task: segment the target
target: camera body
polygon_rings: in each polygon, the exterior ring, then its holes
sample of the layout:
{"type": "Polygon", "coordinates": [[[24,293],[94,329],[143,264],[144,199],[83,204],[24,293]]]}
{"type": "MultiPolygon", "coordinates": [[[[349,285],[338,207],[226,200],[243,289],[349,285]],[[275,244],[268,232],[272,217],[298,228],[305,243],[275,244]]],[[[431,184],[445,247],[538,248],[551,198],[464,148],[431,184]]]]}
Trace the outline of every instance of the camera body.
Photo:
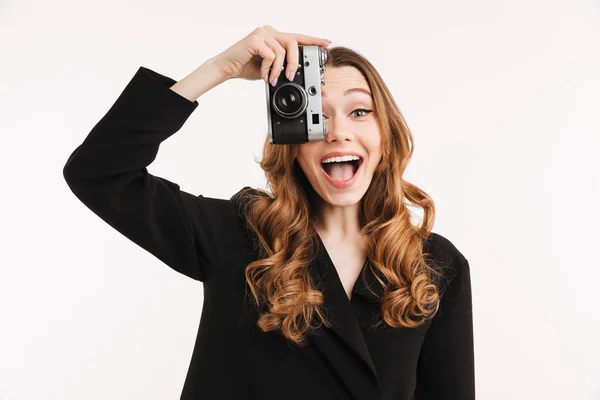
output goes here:
{"type": "Polygon", "coordinates": [[[267,117],[270,144],[298,144],[313,141],[323,140],[327,133],[326,123],[323,119],[322,112],[321,85],[325,84],[323,74],[326,70],[325,65],[327,58],[326,50],[318,46],[308,46],[298,45],[299,53],[298,67],[293,80],[288,81],[284,74],[288,60],[284,60],[281,74],[275,87],[266,81],[267,117]]]}

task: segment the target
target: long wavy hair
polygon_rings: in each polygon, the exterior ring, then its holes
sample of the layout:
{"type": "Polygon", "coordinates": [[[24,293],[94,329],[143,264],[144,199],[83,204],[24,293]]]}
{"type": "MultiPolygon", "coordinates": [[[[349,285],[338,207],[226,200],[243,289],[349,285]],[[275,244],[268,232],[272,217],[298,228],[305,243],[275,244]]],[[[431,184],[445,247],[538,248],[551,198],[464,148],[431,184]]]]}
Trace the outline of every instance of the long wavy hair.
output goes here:
{"type": "MultiPolygon", "coordinates": [[[[368,60],[357,52],[345,47],[325,48],[328,55],[326,67],[352,66],[363,74],[373,94],[374,110],[382,137],[382,160],[376,168],[370,187],[360,201],[359,218],[362,236],[366,239],[368,264],[385,290],[380,302],[382,319],[375,326],[385,323],[394,328],[419,326],[436,313],[439,306],[439,297],[436,280],[440,272],[428,265],[423,242],[429,238],[435,217],[434,201],[422,190],[402,178],[413,152],[413,137],[400,110],[378,72],[368,60]],[[421,227],[412,224],[409,205],[424,209],[421,227]],[[377,277],[377,271],[384,279],[377,277]]],[[[316,193],[296,161],[298,144],[269,144],[268,134],[265,139],[260,167],[264,170],[270,192],[260,189],[243,192],[243,199],[238,198],[248,227],[254,232],[260,257],[246,266],[245,277],[255,303],[264,312],[260,314],[257,325],[264,332],[278,330],[288,339],[299,345],[304,345],[307,334],[321,325],[331,326],[322,310],[323,296],[311,280],[308,267],[316,255],[318,240],[315,224],[316,193]]]]}

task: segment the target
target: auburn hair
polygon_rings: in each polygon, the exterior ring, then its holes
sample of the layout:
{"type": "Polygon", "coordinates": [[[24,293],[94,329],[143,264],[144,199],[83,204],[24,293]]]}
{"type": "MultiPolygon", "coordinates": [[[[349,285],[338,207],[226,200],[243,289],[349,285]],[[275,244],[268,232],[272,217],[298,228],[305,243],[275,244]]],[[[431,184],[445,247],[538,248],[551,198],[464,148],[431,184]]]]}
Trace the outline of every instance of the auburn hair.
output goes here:
{"type": "MultiPolygon", "coordinates": [[[[424,252],[424,241],[429,238],[435,217],[434,202],[427,193],[402,178],[413,151],[413,137],[400,110],[378,72],[364,56],[348,48],[339,46],[323,49],[328,53],[326,67],[352,66],[361,72],[370,87],[374,102],[374,111],[382,138],[382,158],[374,173],[370,186],[360,202],[359,218],[362,236],[366,239],[368,264],[385,290],[380,302],[381,319],[375,326],[385,323],[393,328],[404,327],[415,328],[434,316],[438,309],[440,300],[436,282],[440,272],[428,265],[426,258],[429,254],[424,252]],[[416,227],[411,222],[410,205],[421,208],[423,212],[421,227],[416,227]],[[380,279],[376,272],[385,279],[380,279]]],[[[331,326],[322,309],[323,295],[311,281],[308,267],[316,255],[318,237],[315,228],[315,192],[296,161],[298,144],[270,144],[267,135],[263,148],[262,159],[259,163],[266,176],[267,186],[271,192],[260,189],[239,192],[244,198],[233,198],[240,203],[248,227],[254,234],[260,257],[246,266],[245,277],[255,303],[264,312],[260,314],[257,325],[264,332],[278,330],[288,339],[299,345],[305,344],[306,335],[323,324],[331,326]]]]}

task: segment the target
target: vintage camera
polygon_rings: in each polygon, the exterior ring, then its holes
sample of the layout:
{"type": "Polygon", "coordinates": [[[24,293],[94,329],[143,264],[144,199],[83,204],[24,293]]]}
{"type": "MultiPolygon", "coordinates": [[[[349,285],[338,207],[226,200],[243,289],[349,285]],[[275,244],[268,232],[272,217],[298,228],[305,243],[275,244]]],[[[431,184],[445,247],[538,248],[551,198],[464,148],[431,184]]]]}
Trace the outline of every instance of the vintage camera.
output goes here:
{"type": "Polygon", "coordinates": [[[275,87],[266,81],[267,119],[270,144],[298,144],[313,141],[323,140],[327,133],[326,124],[322,116],[321,85],[325,84],[323,74],[326,69],[327,54],[325,49],[318,46],[307,46],[299,45],[299,54],[298,67],[293,80],[289,81],[284,74],[288,60],[284,60],[282,71],[275,87]]]}

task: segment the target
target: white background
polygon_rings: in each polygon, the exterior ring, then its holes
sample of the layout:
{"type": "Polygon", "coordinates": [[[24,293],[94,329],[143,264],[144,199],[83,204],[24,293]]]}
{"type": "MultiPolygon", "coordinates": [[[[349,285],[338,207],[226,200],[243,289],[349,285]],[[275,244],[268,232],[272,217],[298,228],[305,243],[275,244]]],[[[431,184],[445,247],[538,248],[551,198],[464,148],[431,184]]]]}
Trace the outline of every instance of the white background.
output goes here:
{"type": "MultiPolygon", "coordinates": [[[[600,192],[600,6],[598,1],[563,0],[457,1],[332,1],[324,3],[164,1],[0,1],[0,113],[2,189],[0,200],[0,400],[48,399],[179,399],[190,359],[202,307],[203,285],[171,270],[92,214],[70,191],[61,173],[67,158],[111,106],[141,65],[178,80],[261,25],[332,39],[332,45],[350,46],[372,61],[391,90],[415,137],[415,153],[405,178],[428,192],[436,202],[437,219],[433,230],[450,239],[470,261],[473,287],[477,393],[478,399],[600,399],[600,316],[598,312],[600,192]]],[[[254,160],[260,153],[266,129],[264,81],[231,80],[206,93],[182,130],[164,142],[149,172],[179,183],[184,191],[227,199],[244,186],[264,187],[264,175],[254,160]]]]}

